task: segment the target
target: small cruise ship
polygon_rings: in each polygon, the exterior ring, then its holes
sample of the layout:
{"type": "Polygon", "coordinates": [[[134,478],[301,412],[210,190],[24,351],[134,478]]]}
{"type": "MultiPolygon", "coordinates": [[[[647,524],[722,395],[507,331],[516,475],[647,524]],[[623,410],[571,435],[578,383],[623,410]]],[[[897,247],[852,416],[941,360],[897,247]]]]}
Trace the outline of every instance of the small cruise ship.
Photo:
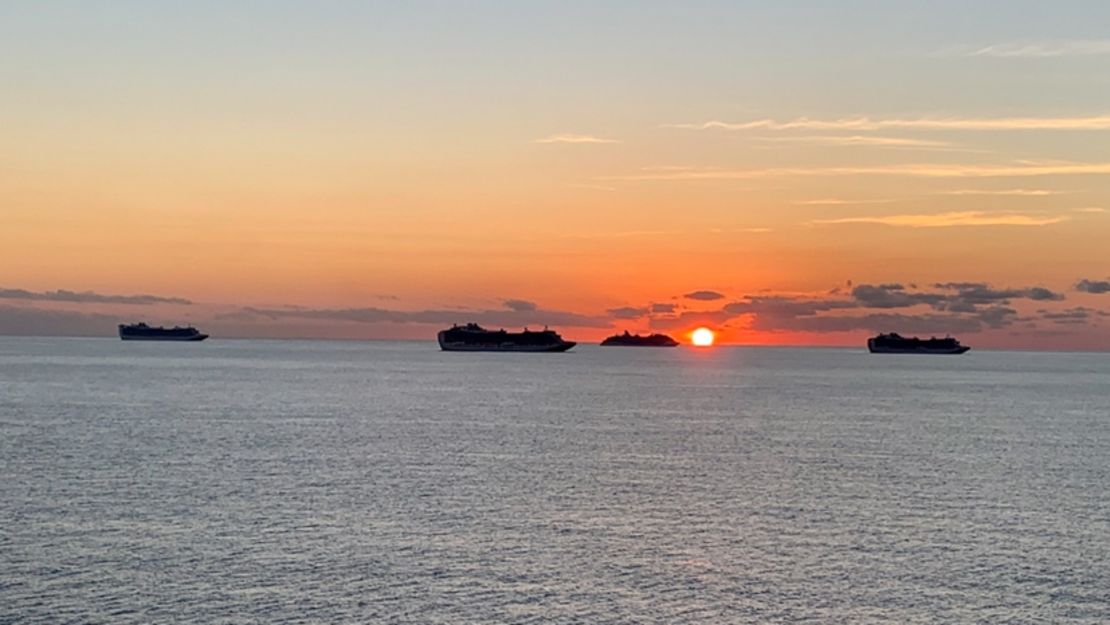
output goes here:
{"type": "Polygon", "coordinates": [[[922,339],[915,337],[903,337],[896,333],[882,334],[868,339],[867,343],[870,353],[921,354],[930,354],[951,355],[962,354],[970,350],[970,346],[964,346],[956,339],[951,337],[922,339]]]}
{"type": "Polygon", "coordinates": [[[564,340],[556,331],[545,328],[541,331],[532,331],[526,328],[521,332],[508,332],[503,329],[494,331],[483,328],[474,322],[462,326],[456,325],[449,329],[440,331],[437,336],[438,342],[443,351],[486,351],[509,352],[564,352],[575,346],[576,342],[564,340]]]}
{"type": "Polygon", "coordinates": [[[119,324],[118,329],[120,340],[145,341],[202,341],[208,338],[209,334],[204,334],[191,326],[169,328],[150,326],[143,322],[131,324],[119,324]]]}
{"type": "Polygon", "coordinates": [[[671,337],[664,334],[651,334],[646,336],[642,336],[638,334],[633,335],[626,331],[622,334],[614,335],[607,338],[601,342],[600,346],[635,346],[658,347],[674,347],[680,344],[671,337]]]}

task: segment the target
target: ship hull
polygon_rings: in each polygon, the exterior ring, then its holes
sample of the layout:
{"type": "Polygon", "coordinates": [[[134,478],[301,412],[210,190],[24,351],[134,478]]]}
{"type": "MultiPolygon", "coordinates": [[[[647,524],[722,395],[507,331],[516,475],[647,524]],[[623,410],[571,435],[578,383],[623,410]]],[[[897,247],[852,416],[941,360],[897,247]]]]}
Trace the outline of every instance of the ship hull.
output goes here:
{"type": "Polygon", "coordinates": [[[148,336],[132,335],[125,335],[121,334],[120,339],[126,341],[150,341],[173,342],[196,342],[206,340],[210,335],[202,334],[181,337],[177,336],[160,336],[152,335],[148,336]]]}
{"type": "Polygon", "coordinates": [[[575,342],[565,342],[549,345],[526,345],[504,344],[498,345],[490,344],[486,345],[470,344],[447,343],[440,341],[440,348],[444,351],[475,352],[510,352],[533,353],[542,353],[565,352],[575,346],[575,342]]]}
{"type": "Polygon", "coordinates": [[[925,347],[903,348],[879,346],[875,345],[872,341],[868,341],[868,346],[870,353],[879,354],[915,354],[938,355],[957,355],[965,353],[971,349],[967,346],[961,346],[953,348],[929,348],[925,347]]]}

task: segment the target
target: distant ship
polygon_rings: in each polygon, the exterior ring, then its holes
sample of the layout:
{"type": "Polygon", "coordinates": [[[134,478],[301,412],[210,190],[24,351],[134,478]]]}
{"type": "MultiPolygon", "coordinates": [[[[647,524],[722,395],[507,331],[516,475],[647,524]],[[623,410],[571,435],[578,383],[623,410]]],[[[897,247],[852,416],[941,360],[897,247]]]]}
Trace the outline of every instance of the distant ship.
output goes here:
{"type": "Polygon", "coordinates": [[[967,346],[961,345],[959,341],[952,337],[921,339],[915,337],[909,338],[900,336],[896,333],[882,334],[867,340],[870,353],[936,354],[963,354],[971,349],[967,346]]]}
{"type": "Polygon", "coordinates": [[[149,326],[144,322],[132,324],[122,324],[118,326],[119,337],[123,340],[162,341],[201,341],[206,339],[209,335],[201,333],[191,326],[183,327],[176,326],[172,328],[156,327],[149,326]]]}
{"type": "Polygon", "coordinates": [[[493,351],[516,352],[564,352],[575,346],[576,342],[566,341],[556,332],[546,328],[541,331],[531,331],[525,328],[523,332],[508,332],[502,329],[495,331],[485,329],[473,322],[462,326],[455,325],[449,329],[440,331],[437,336],[440,347],[445,351],[493,351]]]}
{"type": "Polygon", "coordinates": [[[661,347],[673,347],[680,344],[669,336],[662,334],[652,334],[647,336],[633,335],[626,331],[622,334],[614,335],[607,338],[601,343],[601,346],[638,346],[661,347]]]}

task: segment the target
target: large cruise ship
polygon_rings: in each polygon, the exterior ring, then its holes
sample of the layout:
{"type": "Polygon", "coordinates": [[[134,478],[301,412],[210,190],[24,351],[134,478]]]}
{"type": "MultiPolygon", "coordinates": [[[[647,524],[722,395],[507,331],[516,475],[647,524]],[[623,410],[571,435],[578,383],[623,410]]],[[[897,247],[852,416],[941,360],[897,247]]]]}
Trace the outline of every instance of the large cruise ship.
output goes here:
{"type": "Polygon", "coordinates": [[[201,341],[206,339],[209,335],[201,333],[195,328],[190,326],[182,327],[177,326],[170,328],[149,326],[144,322],[132,324],[119,324],[118,329],[120,339],[125,340],[160,341],[201,341]]]}
{"type": "Polygon", "coordinates": [[[565,340],[556,332],[546,328],[541,331],[531,331],[525,328],[523,332],[508,332],[502,329],[495,331],[486,329],[473,322],[462,326],[455,325],[451,328],[439,332],[437,336],[440,347],[445,351],[493,351],[516,352],[564,352],[575,346],[575,342],[565,340]]]}
{"type": "Polygon", "coordinates": [[[611,336],[601,342],[600,346],[636,346],[659,347],[674,347],[680,344],[669,336],[662,334],[653,334],[646,336],[642,336],[638,334],[633,335],[626,331],[624,333],[611,336]]]}
{"type": "Polygon", "coordinates": [[[915,337],[903,337],[894,332],[889,334],[881,334],[868,340],[867,344],[871,353],[926,354],[963,354],[971,349],[967,346],[961,345],[957,339],[951,337],[922,339],[915,337]]]}

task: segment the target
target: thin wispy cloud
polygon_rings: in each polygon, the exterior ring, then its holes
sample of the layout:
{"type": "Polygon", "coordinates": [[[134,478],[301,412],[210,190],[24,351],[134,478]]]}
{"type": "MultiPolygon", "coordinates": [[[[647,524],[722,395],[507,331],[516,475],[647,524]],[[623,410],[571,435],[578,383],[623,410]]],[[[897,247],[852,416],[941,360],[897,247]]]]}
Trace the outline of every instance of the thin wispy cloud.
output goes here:
{"type": "Polygon", "coordinates": [[[733,228],[729,229],[717,228],[713,228],[709,229],[709,232],[715,234],[722,234],[745,233],[760,234],[772,232],[773,230],[767,227],[749,227],[745,228],[733,228]]]}
{"type": "Polygon", "coordinates": [[[0,288],[0,299],[9,299],[74,303],[119,304],[140,305],[163,304],[192,305],[191,301],[186,298],[157,296],[148,294],[132,295],[103,294],[90,291],[75,292],[63,289],[48,291],[37,292],[20,289],[0,288]]]}
{"type": "Polygon", "coordinates": [[[1110,174],[1110,162],[1087,163],[1051,161],[1025,161],[1012,164],[990,165],[966,164],[908,164],[877,166],[808,168],[779,168],[736,170],[713,169],[649,172],[628,175],[600,176],[596,180],[623,180],[627,181],[662,180],[723,180],[797,176],[858,176],[862,175],[920,177],[925,178],[959,178],[1030,177],[1054,175],[1101,175],[1110,174]]]}
{"type": "Polygon", "coordinates": [[[1110,40],[1083,40],[999,43],[979,48],[962,50],[962,55],[972,57],[1017,58],[1045,58],[1110,55],[1110,40]]]}
{"type": "Polygon", "coordinates": [[[966,196],[1005,196],[1036,197],[1057,195],[1062,193],[1061,191],[1044,189],[1028,189],[1019,188],[1015,189],[1000,189],[996,190],[984,189],[963,189],[946,191],[939,193],[943,195],[966,196]]]}
{"type": "Polygon", "coordinates": [[[1110,293],[1110,279],[1106,280],[1093,280],[1084,278],[1080,280],[1075,287],[1078,291],[1094,294],[1103,294],[1110,293]]]}
{"type": "Polygon", "coordinates": [[[1041,216],[1013,213],[993,213],[977,211],[930,214],[910,214],[879,216],[865,216],[814,220],[807,223],[814,225],[870,224],[897,227],[922,228],[981,226],[1042,226],[1060,223],[1068,220],[1068,216],[1041,216]]]}
{"type": "Polygon", "coordinates": [[[564,326],[602,328],[609,327],[611,320],[603,316],[542,308],[527,300],[510,299],[504,301],[501,308],[478,310],[432,309],[420,310],[400,310],[369,307],[334,309],[300,309],[243,307],[240,312],[251,317],[276,321],[284,319],[301,319],[328,322],[343,322],[371,324],[429,324],[438,325],[459,322],[463,320],[494,326],[524,326],[550,323],[564,326]]]}
{"type": "Polygon", "coordinates": [[[559,238],[572,239],[619,239],[637,237],[647,237],[676,234],[672,231],[658,230],[629,230],[627,231],[601,231],[586,233],[573,233],[563,235],[559,238]]]}
{"type": "Polygon", "coordinates": [[[786,121],[763,119],[740,122],[727,122],[716,120],[700,123],[664,124],[662,127],[697,130],[720,129],[730,131],[763,130],[779,131],[800,130],[867,131],[893,129],[945,130],[1110,130],[1110,115],[1081,117],[1027,117],[981,118],[937,117],[909,118],[873,118],[865,116],[824,120],[804,117],[786,121]]]}
{"type": "Polygon", "coordinates": [[[782,143],[794,143],[818,145],[855,147],[864,146],[902,148],[946,148],[954,146],[951,142],[896,137],[856,135],[847,136],[835,135],[812,135],[810,136],[760,137],[759,140],[764,141],[782,143]]]}
{"type": "Polygon", "coordinates": [[[559,134],[535,140],[535,143],[548,144],[564,143],[571,144],[611,144],[620,143],[619,140],[598,137],[590,135],[580,134],[566,133],[564,134],[559,134]]]}
{"type": "Polygon", "coordinates": [[[597,190],[608,191],[616,191],[615,187],[597,184],[572,183],[568,183],[567,186],[577,188],[597,190]]]}
{"type": "Polygon", "coordinates": [[[886,204],[896,201],[892,199],[867,199],[857,200],[834,198],[822,198],[816,199],[798,201],[794,202],[795,205],[818,206],[860,205],[861,204],[886,204]]]}
{"type": "Polygon", "coordinates": [[[696,291],[690,292],[683,295],[684,298],[693,300],[704,301],[713,301],[722,299],[726,296],[719,292],[711,290],[698,290],[696,291]]]}
{"type": "Polygon", "coordinates": [[[1074,212],[1092,214],[1099,214],[1106,213],[1107,209],[1100,207],[1081,207],[1072,209],[1074,212]]]}
{"type": "MultiPolygon", "coordinates": [[[[1011,305],[1020,302],[1057,302],[1065,300],[1064,294],[1039,285],[1019,287],[996,288],[985,282],[947,282],[933,284],[931,288],[918,288],[915,284],[893,283],[858,284],[846,292],[839,290],[826,294],[759,293],[726,303],[719,309],[685,311],[676,315],[666,316],[652,315],[652,326],[660,328],[684,328],[699,323],[711,322],[721,324],[746,317],[749,329],[765,331],[843,332],[865,329],[881,331],[890,327],[905,328],[913,332],[969,332],[1010,326],[1021,319],[1019,311],[1011,305]]],[[[1110,284],[1081,280],[1076,289],[1110,289],[1110,284]]],[[[1091,313],[1102,314],[1095,309],[1088,309],[1091,313]]]]}

